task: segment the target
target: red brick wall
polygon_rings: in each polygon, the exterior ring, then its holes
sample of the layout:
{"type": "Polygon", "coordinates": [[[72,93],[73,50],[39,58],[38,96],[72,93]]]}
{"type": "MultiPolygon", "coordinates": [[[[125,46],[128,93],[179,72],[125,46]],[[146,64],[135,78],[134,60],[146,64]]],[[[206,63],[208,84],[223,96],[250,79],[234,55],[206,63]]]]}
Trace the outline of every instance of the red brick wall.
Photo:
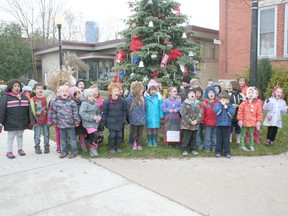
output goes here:
{"type": "Polygon", "coordinates": [[[234,0],[220,0],[220,33],[219,37],[222,41],[219,51],[219,65],[218,69],[219,75],[219,79],[231,79],[236,78],[239,73],[245,70],[246,67],[249,66],[250,58],[250,43],[251,21],[251,8],[246,4],[242,1],[234,0]]]}
{"type": "MultiPolygon", "coordinates": [[[[238,0],[220,0],[220,24],[219,39],[222,40],[222,44],[219,47],[219,62],[218,69],[219,79],[230,79],[237,78],[238,74],[246,69],[250,64],[250,57],[251,23],[251,8],[246,4],[242,1],[238,0]]],[[[285,13],[285,4],[278,4],[277,9],[277,45],[276,58],[283,59],[284,49],[284,35],[285,13]]],[[[272,63],[273,67],[288,67],[288,61],[278,60],[273,60],[272,63]]],[[[248,3],[251,5],[251,1],[245,1],[248,3]]]]}
{"type": "Polygon", "coordinates": [[[284,50],[284,35],[285,17],[285,5],[283,4],[279,4],[277,7],[277,40],[276,57],[279,58],[283,58],[284,50]]]}

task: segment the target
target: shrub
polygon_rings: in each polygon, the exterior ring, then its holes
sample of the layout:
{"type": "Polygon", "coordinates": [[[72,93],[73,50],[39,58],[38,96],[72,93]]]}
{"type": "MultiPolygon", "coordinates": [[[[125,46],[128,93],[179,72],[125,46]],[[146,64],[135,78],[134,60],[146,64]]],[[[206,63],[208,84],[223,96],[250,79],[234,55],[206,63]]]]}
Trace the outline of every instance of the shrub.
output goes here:
{"type": "Polygon", "coordinates": [[[281,87],[284,91],[285,96],[285,100],[287,101],[288,95],[288,87],[287,89],[288,81],[288,68],[279,68],[275,69],[272,69],[272,75],[269,83],[268,84],[265,94],[265,98],[267,98],[271,97],[273,89],[273,87],[277,85],[281,87]]]}
{"type": "Polygon", "coordinates": [[[107,90],[108,86],[111,82],[108,78],[102,78],[97,80],[97,85],[100,90],[107,90]]]}
{"type": "Polygon", "coordinates": [[[269,59],[267,58],[262,58],[258,64],[257,71],[257,87],[260,91],[260,95],[259,96],[260,98],[264,98],[264,95],[266,91],[268,84],[272,75],[272,66],[269,59]]]}

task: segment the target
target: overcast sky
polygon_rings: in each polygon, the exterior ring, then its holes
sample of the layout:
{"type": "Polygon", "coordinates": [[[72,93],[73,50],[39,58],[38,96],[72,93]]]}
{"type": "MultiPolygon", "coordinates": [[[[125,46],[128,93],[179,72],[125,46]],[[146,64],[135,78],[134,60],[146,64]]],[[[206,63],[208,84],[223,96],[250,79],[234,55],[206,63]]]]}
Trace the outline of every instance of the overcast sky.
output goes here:
{"type": "MultiPolygon", "coordinates": [[[[99,24],[104,23],[108,20],[125,18],[129,14],[130,10],[128,7],[129,0],[66,0],[66,6],[70,5],[73,11],[82,11],[84,16],[85,20],[90,20],[99,22],[99,24]]],[[[191,19],[189,23],[190,24],[199,26],[219,30],[219,0],[177,0],[181,5],[181,13],[191,15],[191,19]]]]}

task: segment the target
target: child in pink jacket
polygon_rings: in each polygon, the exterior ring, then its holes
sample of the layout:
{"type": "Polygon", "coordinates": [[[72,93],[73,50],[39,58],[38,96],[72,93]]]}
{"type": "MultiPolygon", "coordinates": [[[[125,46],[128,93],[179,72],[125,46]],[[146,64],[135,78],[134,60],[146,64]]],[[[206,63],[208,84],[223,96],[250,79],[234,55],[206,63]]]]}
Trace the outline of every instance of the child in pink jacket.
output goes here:
{"type": "Polygon", "coordinates": [[[237,117],[239,126],[242,127],[240,137],[240,149],[244,151],[249,151],[245,146],[244,144],[244,140],[246,133],[247,129],[249,131],[249,135],[250,141],[249,145],[250,151],[255,151],[254,146],[254,134],[255,126],[257,130],[260,130],[260,127],[263,115],[262,108],[255,98],[256,98],[256,90],[252,87],[248,87],[246,95],[246,100],[241,103],[239,107],[237,117]]]}

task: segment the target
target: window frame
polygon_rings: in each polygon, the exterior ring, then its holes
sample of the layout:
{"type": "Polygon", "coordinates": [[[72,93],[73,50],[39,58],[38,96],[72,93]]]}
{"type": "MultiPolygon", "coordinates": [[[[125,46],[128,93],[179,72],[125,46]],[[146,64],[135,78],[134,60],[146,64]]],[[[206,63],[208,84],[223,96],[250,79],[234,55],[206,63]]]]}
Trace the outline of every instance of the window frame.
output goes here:
{"type": "Polygon", "coordinates": [[[258,13],[258,41],[257,39],[258,45],[258,57],[261,58],[274,58],[276,57],[277,49],[277,5],[274,6],[259,8],[258,13]],[[268,10],[270,9],[274,9],[274,51],[272,55],[260,55],[260,23],[260,17],[261,11],[268,10]]]}

